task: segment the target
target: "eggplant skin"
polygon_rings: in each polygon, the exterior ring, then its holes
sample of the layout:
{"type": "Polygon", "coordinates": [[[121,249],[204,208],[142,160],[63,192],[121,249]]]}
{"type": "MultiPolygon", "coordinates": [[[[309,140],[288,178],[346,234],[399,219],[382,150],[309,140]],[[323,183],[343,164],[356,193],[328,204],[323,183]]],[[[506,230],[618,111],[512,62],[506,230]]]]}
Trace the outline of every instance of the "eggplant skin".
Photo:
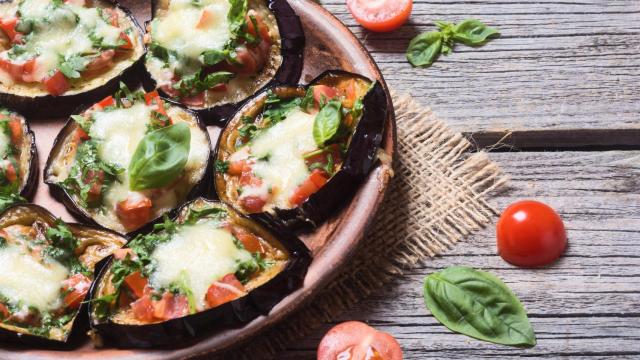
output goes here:
{"type": "MultiPolygon", "coordinates": [[[[267,315],[272,308],[284,298],[302,285],[311,261],[311,255],[306,245],[291,232],[279,225],[258,220],[257,224],[272,234],[289,253],[289,261],[283,270],[269,281],[240,298],[211,309],[183,317],[163,322],[145,325],[129,325],[117,324],[109,320],[101,323],[93,317],[92,302],[89,302],[89,318],[94,340],[97,344],[122,348],[151,348],[160,346],[177,347],[185,347],[214,332],[225,328],[241,326],[261,315],[267,315]]],[[[93,300],[97,294],[100,284],[108,273],[113,256],[111,256],[94,282],[89,293],[93,300]]],[[[198,202],[216,203],[200,198],[183,206],[179,213],[198,202]]],[[[226,204],[229,209],[242,216],[240,212],[226,204]]]]}
{"type": "MultiPolygon", "coordinates": [[[[57,340],[29,334],[16,332],[9,329],[0,324],[0,342],[5,343],[20,344],[50,349],[71,350],[80,346],[86,339],[86,333],[88,329],[88,303],[83,302],[75,318],[71,320],[72,328],[64,340],[57,340]]],[[[83,250],[85,254],[90,246],[103,246],[102,250],[97,248],[96,252],[106,251],[110,252],[125,245],[128,240],[117,233],[111,231],[75,223],[66,223],[76,237],[80,238],[81,242],[87,247],[83,250]]],[[[50,225],[55,225],[56,217],[43,207],[33,204],[19,204],[8,208],[0,214],[0,229],[13,224],[30,225],[36,220],[43,221],[50,225]]],[[[97,273],[101,270],[104,263],[103,259],[94,264],[94,280],[97,273]]]]}
{"type": "MultiPolygon", "coordinates": [[[[275,16],[280,34],[282,63],[276,72],[275,76],[260,89],[256,93],[270,87],[288,85],[292,86],[296,85],[301,76],[304,63],[305,34],[300,19],[286,0],[267,0],[267,5],[275,16]]],[[[202,117],[207,125],[215,125],[224,126],[237,109],[253,97],[249,97],[236,103],[229,103],[203,109],[190,108],[202,117]]],[[[146,91],[151,91],[157,88],[155,80],[143,65],[144,73],[142,81],[146,91]]],[[[175,104],[181,104],[165,94],[161,89],[157,91],[169,102],[175,104]]],[[[160,0],[151,0],[152,6],[152,15],[156,13],[160,0]]]]}
{"type": "MultiPolygon", "coordinates": [[[[137,49],[133,49],[138,53],[132,64],[120,73],[105,81],[105,83],[95,88],[79,93],[70,95],[54,96],[48,94],[39,96],[23,96],[4,92],[0,92],[0,104],[10,107],[17,110],[26,116],[36,119],[63,117],[70,115],[80,104],[95,103],[112,94],[119,89],[121,81],[131,88],[135,88],[140,81],[144,68],[144,60],[145,50],[137,49]]],[[[110,0],[103,0],[103,2],[111,4],[116,8],[122,11],[129,17],[138,33],[138,43],[143,44],[142,38],[144,31],[135,17],[130,10],[120,5],[119,2],[110,0]]]]}
{"type": "MultiPolygon", "coordinates": [[[[307,89],[312,86],[322,84],[331,77],[345,77],[358,78],[371,82],[373,85],[363,99],[364,111],[352,137],[342,168],[317,192],[312,195],[301,206],[290,209],[275,208],[273,212],[264,212],[249,215],[252,219],[279,224],[293,231],[308,232],[316,228],[333,216],[345,206],[374,167],[377,161],[377,152],[381,145],[384,137],[384,131],[390,107],[388,98],[382,84],[378,81],[374,82],[364,76],[340,70],[330,70],[323,73],[302,88],[307,89]]],[[[219,198],[224,199],[225,190],[220,188],[220,184],[225,182],[214,181],[216,194],[219,198]]],[[[250,105],[249,103],[233,116],[232,122],[241,117],[250,105]]],[[[217,159],[223,136],[220,136],[213,159],[217,159]]],[[[222,174],[215,174],[216,178],[222,174]]],[[[261,96],[257,94],[256,99],[261,96]]],[[[229,131],[229,127],[224,131],[229,131]]]]}
{"type": "MultiPolygon", "coordinates": [[[[43,180],[49,187],[51,195],[57,200],[61,202],[72,215],[84,223],[105,228],[104,226],[96,222],[92,216],[73,199],[73,195],[68,193],[58,182],[53,179],[52,173],[52,169],[57,153],[63,150],[63,146],[67,137],[71,135],[76,126],[74,120],[69,118],[55,139],[43,172],[43,180]]],[[[210,187],[213,172],[213,168],[210,153],[206,163],[202,178],[191,190],[183,202],[187,202],[198,197],[210,187]]],[[[153,230],[154,225],[162,221],[162,215],[152,220],[141,228],[130,232],[125,235],[131,238],[138,234],[149,232],[153,230]]],[[[200,129],[203,133],[210,147],[211,147],[211,142],[209,133],[199,117],[193,112],[181,106],[172,105],[189,114],[195,119],[200,129]]],[[[173,218],[178,212],[179,204],[175,208],[165,215],[173,218]]],[[[82,113],[92,106],[90,106],[77,112],[78,114],[82,113]]]]}

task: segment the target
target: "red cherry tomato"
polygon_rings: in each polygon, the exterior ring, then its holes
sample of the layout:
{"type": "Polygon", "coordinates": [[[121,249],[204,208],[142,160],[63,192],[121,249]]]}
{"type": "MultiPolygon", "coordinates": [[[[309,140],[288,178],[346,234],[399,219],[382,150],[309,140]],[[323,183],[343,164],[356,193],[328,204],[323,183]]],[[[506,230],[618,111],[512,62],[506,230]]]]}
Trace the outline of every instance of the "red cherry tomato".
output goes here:
{"type": "Polygon", "coordinates": [[[349,10],[357,22],[367,29],[377,32],[387,32],[395,30],[404,24],[411,14],[413,5],[413,0],[347,0],[347,5],[349,10]]]}
{"type": "Polygon", "coordinates": [[[553,262],[561,256],[567,245],[567,236],[563,222],[558,214],[549,206],[540,202],[530,200],[517,202],[508,207],[501,216],[497,225],[497,238],[498,252],[504,260],[517,266],[530,267],[544,266],[553,262]]]}
{"type": "Polygon", "coordinates": [[[318,348],[317,360],[397,360],[402,360],[403,358],[401,347],[394,337],[384,332],[380,332],[364,323],[355,321],[348,321],[340,324],[331,329],[323,338],[318,348]]]}

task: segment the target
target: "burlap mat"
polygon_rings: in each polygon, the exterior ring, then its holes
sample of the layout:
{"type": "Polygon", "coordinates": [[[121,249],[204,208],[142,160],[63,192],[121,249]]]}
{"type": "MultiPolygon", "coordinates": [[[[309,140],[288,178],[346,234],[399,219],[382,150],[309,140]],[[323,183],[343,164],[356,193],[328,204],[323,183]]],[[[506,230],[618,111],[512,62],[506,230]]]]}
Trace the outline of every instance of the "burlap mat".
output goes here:
{"type": "Polygon", "coordinates": [[[250,360],[276,358],[276,354],[289,344],[308,334],[324,322],[328,322],[387,283],[401,276],[404,270],[423,260],[441,253],[450,248],[460,240],[490,223],[497,212],[487,203],[488,193],[500,188],[508,179],[484,152],[470,153],[471,144],[460,134],[452,131],[429,110],[415,102],[410,96],[393,94],[397,122],[398,156],[394,165],[395,173],[387,197],[367,236],[367,245],[359,250],[350,267],[310,305],[299,311],[280,325],[252,340],[250,345],[223,355],[219,359],[243,359],[250,360]]]}

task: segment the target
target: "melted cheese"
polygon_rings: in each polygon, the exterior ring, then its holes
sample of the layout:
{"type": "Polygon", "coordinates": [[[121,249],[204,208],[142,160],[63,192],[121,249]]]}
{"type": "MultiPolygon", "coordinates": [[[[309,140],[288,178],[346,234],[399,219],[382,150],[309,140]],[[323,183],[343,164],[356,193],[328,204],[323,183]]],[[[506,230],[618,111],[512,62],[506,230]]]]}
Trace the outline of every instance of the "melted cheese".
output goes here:
{"type": "Polygon", "coordinates": [[[6,154],[8,149],[11,144],[11,140],[8,134],[3,131],[0,130],[0,154],[6,154]]]}
{"type": "Polygon", "coordinates": [[[53,309],[57,307],[62,283],[69,275],[68,270],[55,260],[49,260],[48,264],[43,264],[24,252],[21,247],[10,245],[0,249],[0,293],[7,297],[12,303],[21,303],[43,310],[53,309]]]}
{"type": "Polygon", "coordinates": [[[204,309],[206,293],[212,284],[226,275],[237,271],[239,263],[251,259],[250,253],[243,249],[236,247],[232,234],[227,231],[217,228],[211,223],[204,223],[181,227],[173,236],[172,240],[157,247],[152,255],[156,268],[150,279],[154,288],[167,287],[174,283],[184,279],[192,290],[199,309],[204,309]]]}
{"type": "Polygon", "coordinates": [[[153,41],[170,50],[174,50],[188,59],[201,61],[200,57],[206,50],[222,50],[231,38],[230,25],[227,16],[231,7],[229,0],[210,0],[202,1],[203,7],[194,6],[191,1],[172,0],[166,15],[153,21],[152,26],[152,37],[153,41]],[[210,17],[205,26],[196,27],[205,12],[210,17]]]}
{"type": "Polygon", "coordinates": [[[297,188],[310,174],[304,159],[303,154],[313,151],[318,148],[313,136],[313,127],[315,116],[304,112],[300,109],[290,111],[286,119],[268,129],[250,144],[250,150],[252,158],[261,159],[268,156],[268,160],[258,160],[252,167],[254,173],[264,180],[263,187],[243,189],[242,196],[246,196],[262,194],[270,189],[273,196],[271,204],[281,208],[287,208],[291,207],[288,200],[292,194],[297,188]]]}

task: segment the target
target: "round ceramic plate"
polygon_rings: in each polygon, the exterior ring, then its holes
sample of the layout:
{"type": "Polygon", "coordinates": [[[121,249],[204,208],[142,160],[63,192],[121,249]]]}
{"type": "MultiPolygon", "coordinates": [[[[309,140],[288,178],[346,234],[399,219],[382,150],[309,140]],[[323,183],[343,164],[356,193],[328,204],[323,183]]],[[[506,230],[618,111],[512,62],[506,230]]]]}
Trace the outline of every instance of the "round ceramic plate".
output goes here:
{"type": "MultiPolygon", "coordinates": [[[[346,264],[362,239],[363,234],[383,199],[391,172],[387,165],[378,165],[368,178],[350,204],[339,214],[311,235],[305,236],[303,240],[313,252],[314,258],[302,288],[288,296],[275,307],[268,316],[262,316],[241,328],[214,332],[190,344],[179,344],[177,348],[157,350],[139,350],[95,349],[89,341],[79,348],[69,351],[55,351],[22,347],[11,347],[4,344],[0,350],[0,359],[44,359],[180,359],[222,351],[248,339],[280,321],[309,301],[329,283],[346,264]]],[[[306,35],[305,64],[301,82],[306,83],[327,69],[340,69],[361,74],[381,82],[387,89],[379,69],[365,48],[343,24],[320,6],[310,0],[289,0],[290,4],[301,18],[306,35]]],[[[45,161],[50,150],[54,139],[64,123],[64,118],[30,122],[36,136],[41,162],[45,161]]],[[[52,199],[46,186],[40,182],[34,202],[44,206],[58,216],[69,221],[74,221],[62,204],[52,199]]],[[[390,97],[387,90],[390,109],[383,146],[390,160],[393,156],[395,141],[395,121],[390,97]]],[[[151,11],[150,1],[129,0],[120,2],[131,9],[141,23],[149,19],[151,11]]],[[[212,143],[217,138],[220,128],[211,127],[212,143]]],[[[41,163],[40,170],[45,166],[41,163]]]]}

